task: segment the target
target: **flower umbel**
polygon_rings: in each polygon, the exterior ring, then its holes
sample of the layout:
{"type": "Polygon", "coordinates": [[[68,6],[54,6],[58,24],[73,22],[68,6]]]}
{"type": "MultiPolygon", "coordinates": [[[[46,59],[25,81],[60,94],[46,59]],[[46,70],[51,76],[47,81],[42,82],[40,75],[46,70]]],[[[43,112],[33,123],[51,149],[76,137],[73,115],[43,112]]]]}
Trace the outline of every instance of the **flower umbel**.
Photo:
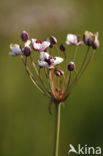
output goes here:
{"type": "Polygon", "coordinates": [[[33,39],[30,40],[27,32],[23,31],[21,34],[21,38],[24,43],[24,46],[22,47],[18,44],[10,44],[10,46],[11,52],[8,54],[12,56],[16,56],[20,55],[26,71],[29,77],[37,89],[44,95],[49,98],[49,102],[48,109],[51,114],[51,104],[54,103],[56,107],[57,119],[57,124],[56,131],[57,129],[56,141],[55,156],[58,156],[59,137],[60,119],[60,107],[63,102],[70,96],[74,87],[80,79],[82,75],[85,71],[92,59],[96,50],[99,46],[98,33],[94,33],[87,31],[86,30],[82,36],[82,39],[80,39],[80,35],[68,34],[66,39],[66,43],[68,46],[67,46],[61,43],[58,48],[57,44],[57,40],[54,36],[50,36],[50,39],[42,41],[41,40],[33,39]],[[77,68],[76,61],[76,55],[78,51],[79,46],[83,46],[83,44],[85,49],[86,47],[86,53],[84,50],[85,56],[82,62],[80,62],[80,69],[77,68]],[[70,54],[67,52],[68,47],[69,46],[75,46],[73,55],[73,59],[69,60],[67,56],[70,54]],[[30,62],[35,72],[34,76],[29,68],[29,64],[30,62]],[[37,52],[32,52],[34,51],[39,51],[37,52]],[[61,57],[64,55],[64,58],[61,57]],[[37,57],[33,57],[33,55],[35,56],[37,57]],[[64,62],[64,67],[63,65],[64,62]]]}
{"type": "MultiPolygon", "coordinates": [[[[8,55],[16,56],[21,55],[21,58],[25,66],[25,68],[30,78],[36,86],[42,93],[50,98],[50,100],[58,102],[64,102],[71,93],[71,91],[74,86],[73,84],[76,84],[87,67],[91,60],[95,51],[99,46],[98,33],[94,34],[88,31],[85,31],[83,35],[83,40],[80,40],[80,35],[68,34],[66,40],[67,45],[71,46],[75,45],[76,46],[85,45],[87,46],[87,50],[85,58],[83,62],[79,71],[76,71],[76,65],[74,61],[75,60],[70,60],[68,65],[67,63],[67,59],[66,54],[67,56],[66,49],[66,45],[62,44],[59,45],[60,49],[64,54],[65,52],[65,56],[64,60],[60,55],[62,54],[57,46],[57,39],[53,36],[50,37],[50,40],[43,41],[35,39],[31,39],[31,41],[30,42],[28,34],[25,30],[21,33],[21,37],[24,42],[24,46],[23,49],[20,45],[16,44],[10,44],[10,47],[11,51],[8,55]],[[38,82],[31,72],[28,66],[28,61],[27,61],[30,57],[31,63],[40,81],[38,82]],[[33,59],[32,55],[38,55],[31,50],[38,51],[40,56],[37,61],[33,59]],[[50,54],[52,54],[52,50],[49,45],[53,45],[53,49],[54,47],[57,54],[56,58],[50,54]],[[43,70],[44,74],[45,74],[47,79],[46,84],[42,76],[40,70],[43,70]],[[90,45],[92,48],[92,52],[90,57],[88,61],[87,59],[88,52],[90,49],[90,45]],[[72,74],[71,71],[76,73],[76,74],[73,81],[71,83],[71,78],[72,74]],[[65,67],[64,72],[62,68],[62,71],[60,64],[64,61],[65,63],[65,67]],[[47,87],[47,82],[50,83],[50,88],[47,87]],[[66,69],[67,67],[70,73],[71,74],[67,73],[66,69]],[[56,78],[55,75],[60,76],[60,78],[56,78]],[[60,92],[62,92],[62,95],[60,95],[60,92]],[[69,86],[67,89],[68,84],[69,82],[69,86]],[[32,46],[30,45],[32,42],[32,46]]],[[[53,51],[53,55],[55,54],[53,51]]]]}

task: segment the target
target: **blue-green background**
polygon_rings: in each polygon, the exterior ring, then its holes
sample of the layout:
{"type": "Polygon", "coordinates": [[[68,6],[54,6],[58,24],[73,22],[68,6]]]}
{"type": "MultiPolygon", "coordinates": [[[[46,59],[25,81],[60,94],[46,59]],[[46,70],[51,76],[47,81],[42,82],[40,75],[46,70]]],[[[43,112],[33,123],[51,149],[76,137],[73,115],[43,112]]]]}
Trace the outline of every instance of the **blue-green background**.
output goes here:
{"type": "MultiPolygon", "coordinates": [[[[58,43],[65,43],[66,34],[69,33],[83,34],[84,30],[89,30],[93,32],[99,32],[100,48],[96,52],[94,57],[89,67],[73,91],[73,93],[62,108],[61,113],[60,145],[59,150],[59,156],[68,156],[69,144],[73,144],[77,148],[77,144],[92,146],[99,146],[103,148],[103,42],[103,0],[53,0],[51,1],[47,0],[43,1],[29,0],[3,0],[0,5],[0,156],[53,156],[54,134],[54,123],[55,115],[54,106],[52,107],[53,115],[48,114],[48,99],[42,96],[29,79],[26,73],[19,57],[15,58],[8,56],[9,48],[9,43],[21,42],[20,37],[21,30],[27,30],[32,37],[44,39],[51,34],[55,35],[58,39],[58,43]]],[[[77,55],[80,63],[84,54],[86,48],[79,48],[80,53],[77,55]]],[[[69,56],[69,50],[67,52],[69,56]]]]}

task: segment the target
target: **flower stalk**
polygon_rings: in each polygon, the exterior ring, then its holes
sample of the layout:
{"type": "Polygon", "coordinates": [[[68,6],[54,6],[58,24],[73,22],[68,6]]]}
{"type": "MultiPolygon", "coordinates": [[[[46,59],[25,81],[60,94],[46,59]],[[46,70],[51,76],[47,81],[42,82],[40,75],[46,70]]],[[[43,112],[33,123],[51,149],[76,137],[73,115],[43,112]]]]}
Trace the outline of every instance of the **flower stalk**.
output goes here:
{"type": "Polygon", "coordinates": [[[36,81],[33,76],[33,75],[30,70],[28,66],[27,65],[27,58],[25,62],[22,56],[21,55],[21,59],[24,65],[25,65],[25,69],[29,77],[33,83],[40,92],[45,95],[45,92],[43,90],[36,81]]]}
{"type": "Polygon", "coordinates": [[[61,105],[63,104],[59,103],[55,103],[55,108],[56,112],[55,117],[56,115],[55,123],[56,121],[55,128],[55,143],[54,152],[54,156],[59,156],[59,144],[60,130],[60,124],[61,110],[61,105]]]}

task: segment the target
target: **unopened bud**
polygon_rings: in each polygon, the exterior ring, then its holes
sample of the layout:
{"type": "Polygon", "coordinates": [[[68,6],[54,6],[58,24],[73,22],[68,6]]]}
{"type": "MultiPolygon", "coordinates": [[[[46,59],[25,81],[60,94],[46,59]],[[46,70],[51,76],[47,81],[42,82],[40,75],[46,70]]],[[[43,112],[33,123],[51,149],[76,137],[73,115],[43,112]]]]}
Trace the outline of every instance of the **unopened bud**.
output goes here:
{"type": "Polygon", "coordinates": [[[99,48],[100,43],[99,42],[98,37],[98,33],[97,33],[93,36],[95,36],[95,38],[94,42],[92,46],[93,49],[95,49],[99,48]]]}
{"type": "Polygon", "coordinates": [[[24,47],[23,52],[23,53],[26,57],[30,56],[31,52],[31,48],[29,47],[24,47]]]}
{"type": "Polygon", "coordinates": [[[64,75],[64,71],[63,70],[59,70],[61,75],[64,75]]]}
{"type": "Polygon", "coordinates": [[[94,41],[94,37],[93,33],[89,32],[90,31],[85,31],[83,36],[83,40],[86,45],[91,46],[92,46],[94,41]]]}
{"type": "Polygon", "coordinates": [[[27,41],[29,37],[27,32],[25,31],[23,31],[21,35],[21,39],[25,42],[27,41]]]}
{"type": "Polygon", "coordinates": [[[58,77],[59,76],[61,75],[59,71],[56,70],[55,73],[58,77]]]}
{"type": "Polygon", "coordinates": [[[96,49],[99,48],[100,42],[99,44],[99,40],[98,40],[94,42],[92,47],[94,48],[92,49],[96,49]]]}
{"type": "Polygon", "coordinates": [[[51,45],[48,47],[53,48],[53,44],[49,44],[51,45]]]}
{"type": "Polygon", "coordinates": [[[65,74],[64,73],[61,69],[55,69],[54,72],[57,76],[61,76],[65,74]]]}
{"type": "Polygon", "coordinates": [[[75,66],[74,62],[70,61],[72,62],[69,62],[68,67],[69,72],[70,71],[74,71],[75,70],[75,66]]]}
{"type": "Polygon", "coordinates": [[[62,43],[60,46],[60,49],[61,51],[65,51],[65,47],[62,43]]]}
{"type": "Polygon", "coordinates": [[[55,45],[57,43],[57,39],[53,36],[52,37],[51,35],[50,40],[51,45],[55,45]]]}

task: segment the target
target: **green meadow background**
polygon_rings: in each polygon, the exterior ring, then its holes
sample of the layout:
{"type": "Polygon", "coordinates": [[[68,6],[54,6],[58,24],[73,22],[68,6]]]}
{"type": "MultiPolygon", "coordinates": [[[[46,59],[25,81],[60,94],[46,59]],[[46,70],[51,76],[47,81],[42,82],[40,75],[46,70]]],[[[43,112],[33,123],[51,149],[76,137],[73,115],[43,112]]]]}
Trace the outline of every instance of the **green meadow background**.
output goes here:
{"type": "MultiPolygon", "coordinates": [[[[58,39],[58,45],[61,43],[65,43],[67,33],[83,34],[84,30],[89,30],[93,32],[99,32],[100,48],[96,52],[94,57],[86,72],[83,75],[81,79],[73,91],[73,93],[65,103],[61,110],[61,122],[60,137],[59,156],[68,156],[69,144],[73,144],[77,148],[78,144],[91,146],[95,147],[99,146],[103,148],[103,0],[51,0],[53,1],[45,0],[46,1],[38,0],[3,0],[0,4],[0,156],[53,156],[54,134],[54,125],[55,115],[54,106],[52,106],[52,116],[48,112],[48,99],[41,95],[29,79],[24,69],[24,67],[19,57],[13,58],[8,55],[9,50],[9,44],[17,42],[21,43],[20,35],[23,29],[24,30],[28,31],[31,37],[42,39],[42,40],[51,35],[55,35],[58,39]]],[[[78,51],[78,65],[82,61],[86,48],[81,46],[78,51]]],[[[67,53],[71,55],[73,49],[67,47],[67,53]]],[[[72,156],[76,154],[69,154],[72,156]]]]}

